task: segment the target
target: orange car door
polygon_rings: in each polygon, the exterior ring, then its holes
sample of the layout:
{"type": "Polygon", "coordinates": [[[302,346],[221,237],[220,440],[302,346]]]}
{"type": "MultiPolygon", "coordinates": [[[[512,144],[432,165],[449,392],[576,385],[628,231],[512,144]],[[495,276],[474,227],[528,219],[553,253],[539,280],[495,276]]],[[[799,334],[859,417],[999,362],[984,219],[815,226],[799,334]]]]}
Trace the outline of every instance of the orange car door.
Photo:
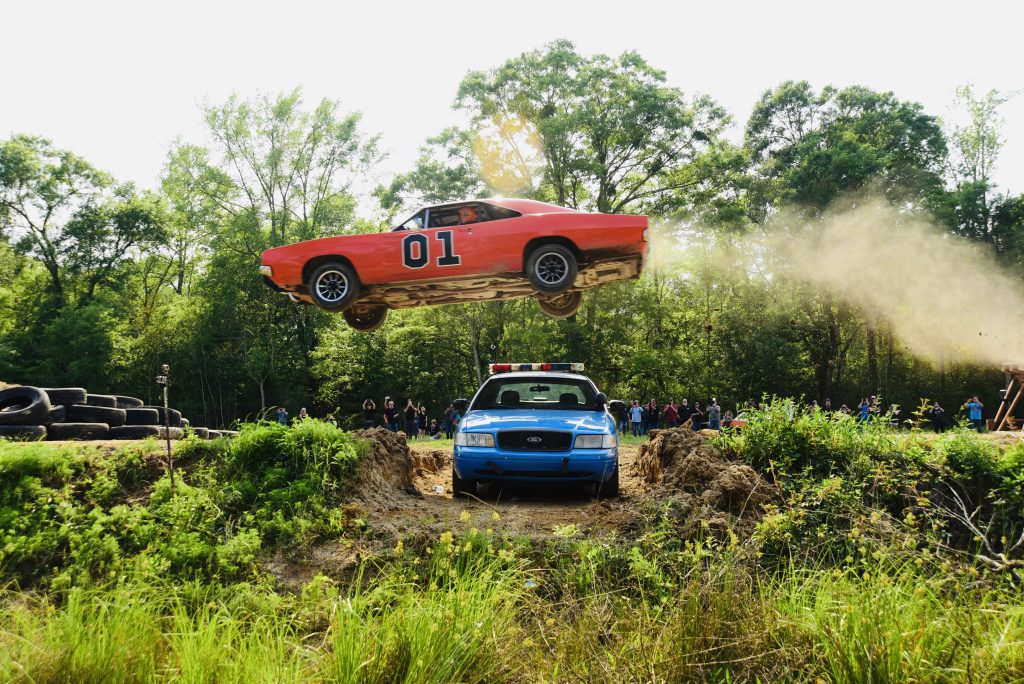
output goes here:
{"type": "Polygon", "coordinates": [[[380,249],[371,257],[373,264],[366,269],[372,272],[372,282],[396,282],[472,275],[479,266],[474,247],[476,242],[472,225],[412,230],[393,231],[380,236],[380,249]]]}

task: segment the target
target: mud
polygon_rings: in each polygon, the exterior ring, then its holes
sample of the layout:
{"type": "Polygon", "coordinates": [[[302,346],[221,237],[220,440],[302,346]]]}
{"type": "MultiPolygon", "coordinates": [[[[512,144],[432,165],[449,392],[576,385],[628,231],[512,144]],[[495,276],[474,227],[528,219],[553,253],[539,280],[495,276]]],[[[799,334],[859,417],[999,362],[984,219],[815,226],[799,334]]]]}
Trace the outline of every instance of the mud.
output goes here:
{"type": "Polygon", "coordinates": [[[749,530],[761,516],[765,505],[774,500],[776,495],[773,487],[748,465],[728,459],[719,449],[708,443],[708,433],[696,433],[684,428],[651,431],[649,442],[641,446],[636,464],[636,474],[652,486],[647,495],[671,502],[672,514],[683,534],[688,535],[709,531],[716,536],[726,536],[730,531],[749,530]]]}

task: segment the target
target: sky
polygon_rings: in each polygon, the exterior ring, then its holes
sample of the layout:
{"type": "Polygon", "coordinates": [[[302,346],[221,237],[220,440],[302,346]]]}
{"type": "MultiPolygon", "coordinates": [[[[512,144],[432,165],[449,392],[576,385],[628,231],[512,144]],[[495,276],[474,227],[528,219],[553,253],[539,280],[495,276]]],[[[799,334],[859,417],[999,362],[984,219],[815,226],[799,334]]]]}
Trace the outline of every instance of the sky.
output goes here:
{"type": "MultiPolygon", "coordinates": [[[[26,132],[46,137],[122,179],[155,188],[173,140],[205,142],[199,106],[222,102],[233,93],[245,97],[301,88],[310,107],[324,97],[341,101],[343,109],[363,112],[364,131],[380,135],[388,157],[370,183],[410,169],[425,138],[463,119],[451,107],[458,84],[467,71],[487,69],[558,38],[571,39],[582,53],[637,51],[686,94],[708,94],[725,106],[738,122],[729,135],[738,142],[749,111],[763,91],[789,79],[806,79],[816,86],[859,84],[923,104],[927,112],[951,120],[955,87],[970,82],[977,90],[1024,91],[1024,3],[1010,0],[961,2],[902,0],[738,2],[559,0],[390,2],[383,0],[357,2],[180,0],[84,1],[0,0],[0,136],[26,132]]],[[[1003,107],[1006,143],[994,176],[1002,190],[1024,193],[1024,96],[1023,92],[1003,107]]]]}

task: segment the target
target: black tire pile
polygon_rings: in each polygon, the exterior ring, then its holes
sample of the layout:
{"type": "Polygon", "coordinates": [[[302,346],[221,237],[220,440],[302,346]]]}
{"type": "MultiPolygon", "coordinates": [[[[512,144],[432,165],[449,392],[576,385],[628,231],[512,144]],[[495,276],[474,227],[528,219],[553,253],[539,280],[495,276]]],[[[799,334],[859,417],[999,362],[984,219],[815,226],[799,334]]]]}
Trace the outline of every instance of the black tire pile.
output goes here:
{"type": "Polygon", "coordinates": [[[167,438],[180,439],[189,430],[204,440],[237,434],[232,431],[223,431],[191,426],[179,411],[158,406],[146,406],[141,399],[126,396],[90,394],[83,388],[39,388],[28,386],[15,386],[0,391],[0,437],[24,440],[79,440],[167,438]]]}

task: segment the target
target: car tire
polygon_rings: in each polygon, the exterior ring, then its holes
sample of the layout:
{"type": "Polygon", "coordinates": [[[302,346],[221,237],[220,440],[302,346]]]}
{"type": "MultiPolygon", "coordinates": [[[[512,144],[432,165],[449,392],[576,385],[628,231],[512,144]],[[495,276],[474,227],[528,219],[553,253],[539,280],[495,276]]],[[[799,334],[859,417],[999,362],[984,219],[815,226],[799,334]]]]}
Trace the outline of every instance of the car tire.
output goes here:
{"type": "Polygon", "coordinates": [[[161,406],[147,406],[143,408],[156,410],[158,414],[158,425],[164,426],[169,423],[170,427],[180,427],[181,413],[174,409],[166,409],[169,420],[165,417],[165,408],[161,406]]]}
{"type": "Polygon", "coordinates": [[[88,394],[85,404],[90,406],[110,408],[117,408],[117,398],[112,395],[108,395],[88,394]]]}
{"type": "Polygon", "coordinates": [[[28,425],[37,426],[43,424],[46,420],[52,407],[49,399],[45,392],[38,388],[29,386],[17,386],[0,391],[0,425],[28,425]]]}
{"type": "Polygon", "coordinates": [[[201,427],[189,427],[189,430],[193,433],[199,438],[204,440],[209,439],[209,432],[207,428],[201,427]]]}
{"type": "Polygon", "coordinates": [[[0,439],[9,439],[19,441],[33,441],[42,439],[46,437],[47,431],[46,427],[35,425],[0,425],[0,439]]]}
{"type": "Polygon", "coordinates": [[[65,407],[66,414],[65,421],[72,423],[104,423],[109,427],[116,427],[126,424],[126,410],[94,405],[70,405],[65,407]]]}
{"type": "Polygon", "coordinates": [[[63,406],[53,406],[51,409],[46,419],[43,424],[48,425],[64,422],[66,419],[66,408],[63,406]]]}
{"type": "Polygon", "coordinates": [[[476,481],[458,477],[453,465],[452,474],[452,488],[453,498],[469,495],[476,495],[476,481]]]}
{"type": "Polygon", "coordinates": [[[371,332],[381,327],[387,318],[388,310],[387,306],[375,306],[364,309],[356,310],[352,307],[346,309],[343,313],[344,318],[348,325],[354,329],[361,332],[371,332]]]}
{"type": "Polygon", "coordinates": [[[139,408],[143,407],[145,405],[143,400],[138,398],[119,395],[115,395],[116,403],[115,407],[120,409],[139,408]]]}
{"type": "Polygon", "coordinates": [[[168,429],[171,440],[177,440],[181,438],[183,433],[183,429],[179,427],[174,427],[166,428],[162,426],[158,426],[158,432],[159,430],[158,438],[162,440],[167,440],[168,429]]]}
{"type": "Polygon", "coordinates": [[[40,388],[48,395],[51,405],[87,404],[87,390],[83,388],[40,388]]]}
{"type": "Polygon", "coordinates": [[[161,432],[161,427],[154,425],[125,425],[123,426],[111,428],[109,432],[109,438],[119,440],[132,440],[143,439],[160,436],[161,432]]]}
{"type": "Polygon", "coordinates": [[[609,479],[598,484],[597,489],[598,498],[605,499],[619,497],[619,468],[617,464],[613,473],[609,479]]]}
{"type": "Polygon", "coordinates": [[[126,414],[125,425],[132,426],[154,426],[160,424],[160,412],[151,408],[129,408],[124,410],[126,414]]]}
{"type": "Polygon", "coordinates": [[[49,441],[70,440],[93,440],[106,439],[109,434],[109,426],[104,423],[59,423],[49,426],[46,437],[49,441]]]}
{"type": "Polygon", "coordinates": [[[360,286],[354,270],[346,264],[338,262],[328,262],[322,264],[313,271],[307,283],[308,292],[316,305],[323,309],[330,311],[339,311],[344,309],[357,299],[359,295],[360,286]]]}
{"type": "Polygon", "coordinates": [[[549,243],[537,247],[530,254],[526,263],[526,276],[535,289],[539,292],[547,294],[554,294],[566,291],[574,285],[578,269],[576,258],[572,251],[563,245],[555,243],[549,243]]]}
{"type": "Polygon", "coordinates": [[[565,319],[570,317],[576,313],[582,301],[583,293],[578,290],[561,293],[555,296],[548,296],[538,297],[538,303],[542,311],[548,316],[555,319],[565,319]]]}
{"type": "Polygon", "coordinates": [[[213,429],[207,429],[207,438],[211,440],[219,438],[223,436],[223,432],[213,429]]]}

